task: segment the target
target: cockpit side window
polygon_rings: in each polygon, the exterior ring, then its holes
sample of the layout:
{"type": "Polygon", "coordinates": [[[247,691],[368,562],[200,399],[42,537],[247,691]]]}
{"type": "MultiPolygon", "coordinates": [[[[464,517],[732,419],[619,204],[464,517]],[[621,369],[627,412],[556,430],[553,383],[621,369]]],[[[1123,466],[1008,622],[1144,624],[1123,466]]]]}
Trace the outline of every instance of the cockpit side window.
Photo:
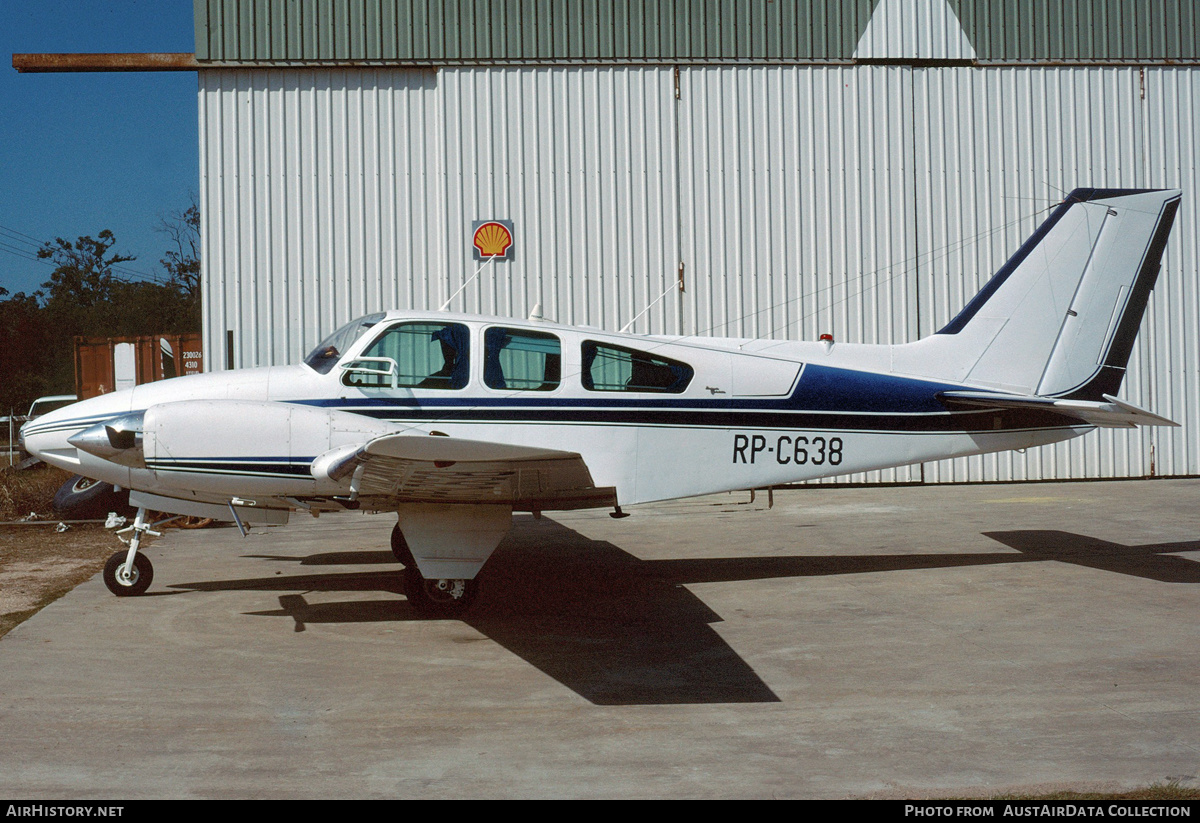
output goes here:
{"type": "Polygon", "coordinates": [[[303,362],[321,374],[327,374],[361,335],[385,318],[385,313],[375,313],[354,320],[341,327],[327,337],[307,355],[303,362]]]}
{"type": "Polygon", "coordinates": [[[462,389],[467,385],[469,374],[469,332],[466,326],[452,323],[404,322],[390,327],[347,365],[343,382],[347,385],[368,388],[462,389]]]}
{"type": "Polygon", "coordinates": [[[585,389],[591,391],[681,393],[686,390],[694,374],[693,368],[684,363],[632,349],[589,341],[582,343],[582,382],[585,389]]]}
{"type": "Polygon", "coordinates": [[[484,381],[489,388],[529,391],[550,391],[558,387],[561,379],[561,345],[558,337],[548,333],[509,328],[493,327],[485,331],[484,381]]]}

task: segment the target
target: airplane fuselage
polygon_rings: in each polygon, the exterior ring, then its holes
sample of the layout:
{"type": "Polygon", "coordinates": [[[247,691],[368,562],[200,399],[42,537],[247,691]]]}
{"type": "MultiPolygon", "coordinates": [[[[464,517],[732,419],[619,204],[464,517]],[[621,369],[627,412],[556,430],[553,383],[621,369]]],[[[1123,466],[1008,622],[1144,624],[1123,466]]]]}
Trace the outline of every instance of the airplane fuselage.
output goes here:
{"type": "Polygon", "coordinates": [[[889,366],[904,361],[903,347],[632,335],[540,322],[427,312],[391,312],[374,323],[326,371],[309,364],[212,373],[151,383],[77,403],[40,421],[26,432],[26,443],[49,463],[123,487],[179,499],[224,503],[236,496],[266,508],[296,508],[296,503],[337,508],[328,499],[348,493],[347,483],[313,476],[313,460],[340,445],[390,433],[443,434],[456,438],[578,452],[598,487],[612,487],[619,505],[791,483],[955,456],[1041,445],[1080,434],[1090,427],[1052,412],[950,408],[938,393],[973,388],[969,384],[849,366],[866,362],[889,366]],[[157,427],[152,449],[131,466],[102,458],[67,442],[86,428],[132,412],[152,416],[157,427]],[[424,373],[446,365],[424,340],[448,325],[457,329],[456,376],[431,377],[424,373]],[[528,344],[506,358],[507,376],[500,365],[514,339],[528,344]],[[416,352],[401,351],[405,336],[416,339],[416,352]],[[402,340],[390,349],[378,342],[389,334],[402,340]],[[396,357],[363,356],[370,351],[388,351],[396,357]],[[345,368],[362,356],[361,373],[345,368]],[[510,339],[498,356],[494,341],[510,339]],[[395,381],[380,365],[399,373],[395,381]]]}

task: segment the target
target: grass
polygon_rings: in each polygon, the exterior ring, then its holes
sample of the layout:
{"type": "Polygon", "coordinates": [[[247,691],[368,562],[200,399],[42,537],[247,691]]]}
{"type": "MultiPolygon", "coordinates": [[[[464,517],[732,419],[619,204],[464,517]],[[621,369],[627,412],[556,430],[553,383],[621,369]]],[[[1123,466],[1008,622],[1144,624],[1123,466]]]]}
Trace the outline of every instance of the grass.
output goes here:
{"type": "Polygon", "coordinates": [[[17,520],[34,512],[43,518],[52,517],[51,503],[56,492],[71,476],[67,471],[44,465],[18,472],[7,467],[0,471],[0,522],[17,520]]]}

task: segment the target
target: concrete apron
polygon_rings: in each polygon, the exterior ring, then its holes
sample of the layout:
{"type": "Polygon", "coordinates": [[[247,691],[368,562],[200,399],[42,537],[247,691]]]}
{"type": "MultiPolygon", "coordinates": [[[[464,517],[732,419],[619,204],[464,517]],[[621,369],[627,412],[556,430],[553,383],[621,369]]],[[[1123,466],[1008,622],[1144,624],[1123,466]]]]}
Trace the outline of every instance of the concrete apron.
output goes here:
{"type": "Polygon", "coordinates": [[[1126,787],[1200,776],[1200,561],[1200,482],[1157,481],[780,491],[768,511],[766,495],[725,495],[634,508],[632,517],[615,521],[602,511],[520,516],[480,575],[480,599],[465,620],[418,620],[407,607],[400,567],[387,547],[395,515],[298,517],[286,528],[257,528],[244,540],[233,527],[169,533],[148,548],[156,576],[147,596],[115,599],[96,576],[0,640],[0,795],[45,799],[391,797],[920,797],[1056,785],[1126,787]]]}

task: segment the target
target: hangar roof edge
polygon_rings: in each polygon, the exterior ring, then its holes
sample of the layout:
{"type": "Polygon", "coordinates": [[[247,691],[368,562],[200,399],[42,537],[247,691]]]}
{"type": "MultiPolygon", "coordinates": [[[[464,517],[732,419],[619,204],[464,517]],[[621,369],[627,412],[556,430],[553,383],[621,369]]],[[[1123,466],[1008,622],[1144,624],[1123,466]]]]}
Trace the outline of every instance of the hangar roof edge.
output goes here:
{"type": "Polygon", "coordinates": [[[843,63],[857,59],[905,62],[976,61],[985,64],[1171,63],[1200,61],[1200,5],[1190,0],[1155,0],[1115,4],[1108,0],[770,0],[675,0],[661,3],[642,0],[506,0],[482,3],[471,0],[194,0],[196,58],[200,64],[317,65],[382,61],[386,65],[502,65],[574,63],[655,64],[740,63],[843,63]]]}

